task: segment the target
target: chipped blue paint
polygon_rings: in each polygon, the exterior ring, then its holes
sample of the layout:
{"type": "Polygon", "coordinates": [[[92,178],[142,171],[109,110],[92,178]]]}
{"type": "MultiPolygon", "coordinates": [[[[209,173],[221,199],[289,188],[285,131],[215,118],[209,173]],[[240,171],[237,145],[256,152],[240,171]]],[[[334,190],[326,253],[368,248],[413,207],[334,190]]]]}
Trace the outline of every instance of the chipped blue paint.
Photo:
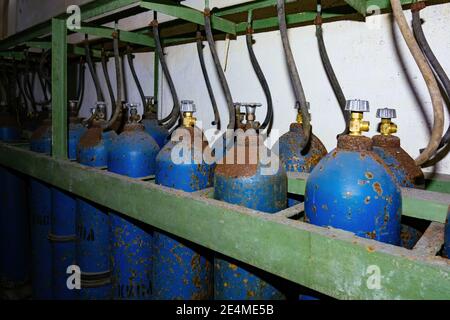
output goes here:
{"type": "MultiPolygon", "coordinates": [[[[198,247],[187,241],[174,236],[154,231],[153,294],[155,299],[166,300],[192,300],[211,299],[213,294],[211,260],[206,249],[198,247]]],[[[196,144],[186,148],[191,151],[190,163],[175,164],[172,160],[171,155],[172,151],[178,142],[170,141],[160,150],[157,160],[156,183],[165,186],[189,192],[201,190],[212,186],[212,178],[215,165],[203,162],[196,164],[192,161],[195,153],[203,151],[196,144]]],[[[196,127],[195,132],[201,134],[200,130],[196,127]]],[[[192,136],[194,130],[189,132],[192,136]]],[[[180,151],[182,156],[184,151],[180,151]]]]}
{"type": "MultiPolygon", "coordinates": [[[[78,238],[76,245],[76,260],[83,274],[83,275],[100,274],[107,278],[111,270],[110,258],[111,248],[111,221],[106,209],[91,202],[78,198],[77,203],[76,229],[78,238]]],[[[117,136],[114,131],[109,131],[101,133],[101,138],[97,143],[87,146],[82,145],[81,141],[78,145],[77,150],[77,160],[82,164],[93,167],[107,167],[108,154],[113,138],[117,136]]],[[[80,299],[87,300],[91,300],[110,299],[112,295],[111,283],[105,284],[91,287],[83,286],[79,293],[80,299]]],[[[95,130],[95,128],[90,128],[80,139],[92,133],[90,130],[95,130]]]]}
{"type": "MultiPolygon", "coordinates": [[[[112,274],[113,298],[121,300],[147,300],[152,297],[152,243],[153,239],[150,227],[130,218],[126,218],[117,213],[110,213],[112,226],[112,274]]],[[[109,171],[134,178],[146,177],[155,174],[156,166],[156,157],[159,151],[159,147],[155,140],[137,124],[127,124],[123,133],[113,140],[108,158],[108,167],[109,171]]]]}
{"type": "Polygon", "coordinates": [[[13,287],[24,283],[30,279],[30,268],[29,219],[26,200],[26,177],[19,173],[4,167],[0,167],[0,246],[0,283],[13,287]]]}
{"type": "Polygon", "coordinates": [[[321,159],[328,153],[322,142],[314,135],[312,135],[311,142],[308,148],[303,152],[299,147],[304,140],[304,136],[302,126],[296,123],[292,123],[289,131],[280,137],[278,146],[280,159],[282,162],[287,172],[299,172],[310,173],[321,159]]]}
{"type": "MultiPolygon", "coordinates": [[[[52,252],[51,244],[48,238],[51,226],[51,188],[46,184],[31,178],[30,183],[29,201],[31,216],[31,240],[32,260],[31,264],[32,270],[32,295],[33,299],[52,299],[52,252]]],[[[47,155],[51,155],[51,128],[48,121],[37,129],[33,134],[30,141],[30,149],[35,152],[42,153],[47,155]]]]}
{"type": "MultiPolygon", "coordinates": [[[[353,232],[358,236],[372,239],[396,245],[400,245],[401,192],[398,185],[392,173],[384,165],[382,161],[371,149],[371,142],[364,141],[370,144],[369,150],[355,151],[338,147],[322,159],[310,175],[306,185],[305,202],[305,208],[306,220],[313,224],[321,226],[329,226],[353,232]]],[[[345,136],[338,138],[340,142],[346,139],[354,144],[355,148],[361,148],[359,139],[352,140],[348,139],[365,137],[357,137],[345,136]]]]}
{"type": "MultiPolygon", "coordinates": [[[[263,165],[258,164],[254,170],[249,164],[240,164],[241,168],[238,173],[227,174],[225,170],[218,170],[235,165],[218,165],[215,172],[214,185],[214,198],[219,200],[257,210],[270,214],[285,209],[287,205],[287,175],[280,161],[275,174],[267,175],[262,174],[263,165]]],[[[216,256],[214,264],[214,295],[217,300],[251,300],[282,299],[286,297],[276,288],[278,279],[260,271],[225,257],[216,256]]],[[[236,152],[233,148],[230,152],[236,152]]]]}
{"type": "Polygon", "coordinates": [[[158,120],[154,119],[145,119],[140,122],[144,125],[145,129],[146,132],[156,141],[160,148],[162,148],[168,141],[169,137],[169,133],[168,129],[158,124],[158,120]]]}

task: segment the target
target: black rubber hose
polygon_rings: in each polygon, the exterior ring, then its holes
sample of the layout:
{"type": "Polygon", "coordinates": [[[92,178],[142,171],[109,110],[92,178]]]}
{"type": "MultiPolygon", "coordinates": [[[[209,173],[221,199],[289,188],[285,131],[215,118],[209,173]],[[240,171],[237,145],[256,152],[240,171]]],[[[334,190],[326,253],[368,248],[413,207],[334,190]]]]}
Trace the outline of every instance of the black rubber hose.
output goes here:
{"type": "Polygon", "coordinates": [[[197,32],[197,50],[200,63],[203,75],[208,92],[213,110],[214,116],[214,120],[211,124],[216,126],[217,130],[221,130],[221,126],[220,115],[218,109],[217,102],[215,98],[214,92],[210,81],[204,58],[202,37],[200,29],[197,32]]]}
{"type": "Polygon", "coordinates": [[[250,25],[247,29],[246,39],[248,52],[253,68],[263,90],[266,98],[267,104],[267,111],[265,119],[263,123],[261,124],[260,129],[263,130],[267,128],[267,134],[270,134],[273,122],[273,103],[271,94],[269,86],[255,54],[253,48],[253,43],[252,30],[250,25]]]}
{"type": "MultiPolygon", "coordinates": [[[[206,36],[213,59],[216,71],[219,78],[222,89],[225,95],[226,100],[229,112],[229,123],[227,129],[234,131],[235,127],[235,110],[231,93],[223,70],[218,56],[212,31],[210,12],[210,8],[206,8],[204,13],[205,17],[205,32],[206,36]]],[[[231,139],[227,139],[228,143],[231,143],[231,139]]]]}
{"type": "MultiPolygon", "coordinates": [[[[422,28],[422,24],[420,16],[420,10],[412,10],[412,24],[415,37],[422,51],[425,55],[429,63],[434,70],[441,83],[443,90],[447,96],[448,99],[450,99],[450,81],[445,71],[440,63],[434,54],[426,38],[422,28]]],[[[442,148],[450,142],[450,124],[448,128],[441,140],[438,149],[442,148]]],[[[425,149],[421,149],[421,153],[422,151],[425,149]]]]}
{"type": "Polygon", "coordinates": [[[155,18],[151,24],[152,26],[154,39],[159,60],[165,77],[168,83],[170,91],[172,96],[173,102],[173,107],[171,113],[165,118],[158,122],[162,124],[168,129],[172,128],[178,121],[180,114],[180,102],[171,76],[164,55],[160,39],[158,26],[158,22],[155,18]]]}
{"type": "Polygon", "coordinates": [[[85,45],[85,52],[87,64],[94,84],[97,96],[97,101],[104,101],[103,93],[102,92],[97,74],[94,65],[92,61],[89,45],[86,38],[85,45]]]}
{"type": "Polygon", "coordinates": [[[110,77],[107,64],[107,58],[105,53],[103,50],[101,58],[101,63],[102,69],[105,79],[109,96],[110,98],[112,108],[115,104],[116,99],[115,98],[114,92],[112,86],[110,77]]]}
{"type": "Polygon", "coordinates": [[[122,76],[120,56],[119,47],[119,36],[118,31],[115,31],[113,35],[113,46],[116,75],[116,88],[117,92],[116,96],[116,101],[113,105],[113,111],[112,109],[113,114],[111,118],[103,128],[104,130],[109,129],[116,123],[121,116],[122,112],[122,76]]]}
{"type": "Polygon", "coordinates": [[[84,99],[85,87],[85,63],[83,59],[81,59],[79,64],[78,75],[77,91],[76,98],[78,102],[77,110],[79,111],[82,105],[84,99]]]}
{"type": "Polygon", "coordinates": [[[127,55],[127,59],[130,70],[135,83],[139,93],[142,103],[142,105],[145,111],[146,104],[146,100],[144,92],[136,72],[134,64],[134,55],[130,52],[128,52],[127,55]]]}
{"type": "Polygon", "coordinates": [[[290,78],[296,100],[296,102],[299,105],[303,120],[303,128],[305,140],[304,138],[299,145],[299,148],[302,150],[309,146],[310,139],[311,135],[311,130],[310,117],[307,106],[307,102],[293,55],[290,45],[288,37],[286,20],[285,7],[285,0],[277,0],[277,10],[279,25],[280,32],[284,50],[290,78]]]}
{"type": "Polygon", "coordinates": [[[318,14],[315,22],[316,26],[316,37],[317,37],[320,56],[327,76],[337,99],[343,116],[345,121],[345,129],[340,135],[349,134],[349,125],[350,117],[349,112],[345,110],[346,102],[346,98],[338,80],[335,73],[327,52],[323,37],[322,21],[321,16],[320,3],[318,3],[318,14]]]}

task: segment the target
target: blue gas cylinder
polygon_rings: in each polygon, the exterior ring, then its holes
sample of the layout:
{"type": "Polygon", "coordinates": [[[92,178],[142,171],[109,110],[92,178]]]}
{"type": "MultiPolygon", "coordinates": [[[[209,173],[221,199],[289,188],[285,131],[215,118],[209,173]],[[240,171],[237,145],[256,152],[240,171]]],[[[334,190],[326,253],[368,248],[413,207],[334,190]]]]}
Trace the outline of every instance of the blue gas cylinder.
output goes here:
{"type": "MultiPolygon", "coordinates": [[[[393,174],[401,187],[412,188],[419,188],[423,189],[425,186],[425,180],[424,175],[420,167],[415,164],[415,162],[401,146],[400,138],[391,134],[397,133],[397,126],[390,120],[396,117],[396,110],[389,108],[377,109],[377,118],[381,119],[379,126],[380,135],[372,136],[373,150],[383,161],[393,174]]],[[[410,218],[411,221],[407,223],[402,223],[401,236],[401,245],[411,250],[423,234],[417,227],[418,223],[410,218]]]]}
{"type": "Polygon", "coordinates": [[[347,110],[351,111],[350,134],[338,137],[338,147],[320,161],[310,175],[306,185],[305,200],[305,220],[319,226],[328,226],[353,232],[358,236],[372,239],[396,245],[400,245],[401,213],[401,193],[400,188],[393,174],[373,150],[372,140],[361,135],[361,131],[368,131],[369,127],[368,122],[363,121],[363,112],[369,111],[368,102],[359,100],[353,100],[347,102],[347,110]]]}
{"type": "MultiPolygon", "coordinates": [[[[118,213],[110,212],[112,228],[112,274],[113,298],[120,300],[147,300],[151,298],[152,264],[152,244],[153,237],[152,232],[148,226],[118,213]]],[[[125,125],[124,130],[113,142],[108,157],[108,171],[134,178],[143,178],[155,174],[156,168],[156,158],[160,148],[153,138],[144,130],[144,126],[138,122],[136,105],[130,103],[130,121],[125,125]]]]}
{"type": "MultiPolygon", "coordinates": [[[[82,272],[82,286],[79,297],[84,300],[110,299],[112,296],[110,275],[111,271],[110,259],[111,247],[110,243],[111,231],[110,217],[106,209],[85,199],[77,198],[77,217],[76,226],[77,230],[76,257],[76,261],[82,272]]],[[[118,135],[113,131],[108,131],[104,132],[100,127],[94,126],[86,131],[80,139],[77,150],[77,161],[82,164],[87,166],[101,168],[107,167],[108,153],[113,139],[118,135]]]]}
{"type": "MultiPolygon", "coordinates": [[[[166,233],[154,231],[153,262],[153,293],[155,299],[164,300],[196,300],[211,299],[213,295],[212,276],[212,267],[210,255],[205,249],[187,241],[166,233]]],[[[156,183],[164,186],[189,192],[201,190],[212,186],[212,180],[215,164],[206,162],[202,156],[204,151],[208,148],[207,143],[203,142],[203,132],[195,126],[195,120],[192,116],[192,111],[186,115],[185,110],[195,110],[193,103],[189,101],[183,101],[181,106],[184,117],[184,126],[173,132],[172,139],[161,150],[157,157],[156,183]]]]}
{"type": "Polygon", "coordinates": [[[27,282],[30,278],[30,257],[29,234],[29,220],[26,201],[26,177],[16,171],[0,166],[0,233],[0,285],[4,287],[13,288],[21,285],[27,282]]]}
{"type": "MultiPolygon", "coordinates": [[[[20,173],[8,168],[0,166],[0,242],[0,285],[6,287],[16,287],[26,282],[30,278],[29,265],[30,267],[29,254],[29,221],[26,200],[27,187],[26,186],[26,178],[20,173]]],[[[20,139],[20,129],[15,119],[7,110],[7,106],[4,102],[0,102],[1,109],[0,114],[0,142],[12,142],[20,139]]]]}
{"type": "MultiPolygon", "coordinates": [[[[305,150],[303,150],[299,147],[305,139],[302,122],[302,116],[300,112],[298,112],[296,122],[291,124],[289,131],[280,137],[278,145],[278,150],[280,159],[284,166],[286,172],[295,172],[310,173],[321,159],[327,154],[327,150],[321,141],[313,134],[311,134],[310,143],[307,145],[305,150]]],[[[288,206],[290,207],[299,203],[299,201],[293,196],[288,196],[288,206]]]]}
{"type": "Polygon", "coordinates": [[[297,115],[297,121],[291,124],[289,131],[280,137],[279,142],[279,157],[287,172],[299,172],[310,173],[321,159],[327,154],[327,150],[321,141],[312,133],[310,142],[304,151],[299,147],[305,139],[302,125],[303,121],[300,110],[297,115]]]}
{"type": "MultiPolygon", "coordinates": [[[[260,162],[260,155],[268,152],[260,139],[255,140],[256,132],[249,129],[245,134],[253,137],[244,141],[238,137],[236,145],[226,154],[226,164],[218,164],[215,171],[214,186],[214,198],[219,200],[257,210],[270,214],[283,210],[287,207],[287,177],[284,168],[275,153],[271,153],[271,161],[267,165],[260,162]],[[239,162],[238,154],[245,155],[245,160],[239,162]],[[263,152],[259,152],[261,148],[265,148],[263,152]]],[[[282,299],[286,296],[277,289],[281,279],[225,257],[216,257],[214,264],[214,291],[215,299],[224,300],[249,299],[254,300],[282,299]]]]}
{"type": "MultiPolygon", "coordinates": [[[[51,219],[52,203],[51,186],[36,179],[30,178],[30,187],[29,198],[31,217],[31,226],[32,274],[32,295],[34,299],[52,299],[52,248],[48,236],[51,230],[51,219]]],[[[51,155],[51,119],[46,119],[38,129],[33,132],[30,142],[30,150],[36,152],[51,155]]]]}
{"type": "MultiPolygon", "coordinates": [[[[53,252],[52,257],[52,266],[53,270],[52,275],[53,299],[69,300],[78,298],[75,290],[70,290],[67,286],[67,277],[68,279],[67,269],[69,266],[76,265],[75,254],[76,256],[76,197],[65,191],[52,187],[52,208],[51,231],[49,237],[52,243],[53,252]]],[[[69,160],[76,160],[77,146],[82,135],[85,133],[86,129],[81,123],[76,114],[78,101],[69,101],[69,107],[71,110],[71,116],[69,120],[68,143],[68,156],[69,160]]]]}
{"type": "Polygon", "coordinates": [[[144,112],[143,120],[141,122],[144,126],[147,133],[156,141],[161,149],[168,141],[169,135],[169,130],[163,126],[159,125],[157,118],[155,102],[153,97],[146,97],[146,104],[144,112]]]}
{"type": "Polygon", "coordinates": [[[16,141],[20,139],[21,135],[21,131],[16,119],[13,114],[9,113],[8,107],[5,102],[1,101],[0,104],[0,141],[9,142],[16,141]]]}

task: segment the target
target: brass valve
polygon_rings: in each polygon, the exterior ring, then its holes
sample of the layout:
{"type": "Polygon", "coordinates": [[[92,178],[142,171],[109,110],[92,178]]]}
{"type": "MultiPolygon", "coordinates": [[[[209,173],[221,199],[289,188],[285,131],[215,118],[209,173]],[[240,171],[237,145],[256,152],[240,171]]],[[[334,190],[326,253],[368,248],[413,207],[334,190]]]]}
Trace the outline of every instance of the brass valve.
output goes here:
{"type": "Polygon", "coordinates": [[[194,127],[196,123],[197,119],[193,116],[193,112],[184,112],[183,115],[183,126],[186,127],[194,127]]]}
{"type": "Polygon", "coordinates": [[[380,125],[380,133],[383,135],[388,136],[397,132],[397,125],[391,121],[392,120],[388,118],[386,119],[382,119],[380,125]]]}
{"type": "Polygon", "coordinates": [[[370,128],[370,122],[368,121],[364,121],[363,118],[363,113],[359,112],[351,112],[351,116],[350,125],[349,127],[350,135],[355,136],[361,136],[363,131],[364,132],[368,132],[370,128]]]}
{"type": "Polygon", "coordinates": [[[193,115],[196,110],[196,108],[194,102],[189,100],[185,100],[181,101],[181,111],[183,115],[183,126],[186,127],[194,127],[196,123],[197,120],[193,115]]]}
{"type": "Polygon", "coordinates": [[[379,128],[381,135],[388,136],[392,134],[397,132],[397,125],[391,121],[391,119],[396,118],[396,110],[394,109],[385,108],[383,109],[379,109],[378,108],[376,117],[381,119],[381,122],[379,128]]]}
{"type": "Polygon", "coordinates": [[[351,115],[349,126],[350,136],[361,136],[363,132],[369,131],[370,127],[370,122],[363,120],[363,112],[369,112],[369,102],[364,100],[355,99],[353,100],[347,100],[345,108],[346,111],[350,111],[351,115]]]}

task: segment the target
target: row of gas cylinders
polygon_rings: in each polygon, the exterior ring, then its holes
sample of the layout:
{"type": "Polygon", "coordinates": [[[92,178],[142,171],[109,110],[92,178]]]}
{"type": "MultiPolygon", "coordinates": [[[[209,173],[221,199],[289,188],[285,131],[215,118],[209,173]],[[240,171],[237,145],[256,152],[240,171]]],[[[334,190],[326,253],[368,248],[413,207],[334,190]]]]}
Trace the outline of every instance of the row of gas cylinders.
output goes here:
{"type": "MultiPolygon", "coordinates": [[[[369,123],[363,120],[363,113],[369,111],[368,102],[360,100],[347,101],[347,109],[351,114],[350,133],[338,137],[338,147],[329,153],[317,137],[313,136],[305,151],[298,147],[304,139],[301,114],[280,139],[278,168],[267,170],[272,164],[262,164],[258,159],[261,148],[266,148],[259,138],[237,141],[227,152],[226,160],[215,164],[192,158],[209,148],[207,143],[192,143],[195,137],[202,137],[203,133],[195,125],[193,101],[182,101],[183,124],[171,136],[182,136],[181,142],[169,140],[169,131],[158,125],[156,118],[139,119],[135,105],[130,105],[130,117],[121,134],[102,130],[100,116],[87,130],[74,115],[69,120],[69,158],[87,166],[103,169],[132,178],[144,180],[154,176],[156,184],[189,192],[214,187],[214,198],[269,214],[278,212],[298,202],[288,196],[286,171],[310,173],[306,187],[304,220],[315,225],[349,230],[359,236],[412,249],[420,234],[414,229],[401,224],[401,187],[423,187],[424,179],[421,170],[401,147],[399,139],[392,135],[398,129],[390,120],[396,116],[394,109],[378,109],[377,116],[381,119],[380,134],[371,139],[361,134],[369,128],[369,123]],[[244,151],[245,161],[236,163],[236,155],[244,151]],[[175,147],[179,157],[188,161],[173,161],[175,147]],[[189,150],[191,155],[182,155],[189,150]]],[[[34,179],[30,179],[28,196],[31,215],[31,263],[27,259],[27,219],[26,202],[23,198],[26,181],[17,173],[3,167],[1,173],[7,181],[2,190],[2,220],[1,275],[4,283],[18,283],[27,279],[30,264],[34,299],[283,299],[291,295],[309,298],[300,289],[279,278],[166,233],[34,179]],[[81,270],[81,290],[70,290],[68,267],[81,270]]],[[[31,137],[31,151],[51,155],[51,126],[48,120],[31,137]]],[[[247,104],[247,124],[240,127],[257,138],[256,104],[247,104]]],[[[449,227],[447,223],[446,250],[450,251],[449,227]]],[[[100,115],[106,114],[100,103],[95,111],[100,115]]],[[[3,140],[15,140],[9,136],[3,140]]]]}

